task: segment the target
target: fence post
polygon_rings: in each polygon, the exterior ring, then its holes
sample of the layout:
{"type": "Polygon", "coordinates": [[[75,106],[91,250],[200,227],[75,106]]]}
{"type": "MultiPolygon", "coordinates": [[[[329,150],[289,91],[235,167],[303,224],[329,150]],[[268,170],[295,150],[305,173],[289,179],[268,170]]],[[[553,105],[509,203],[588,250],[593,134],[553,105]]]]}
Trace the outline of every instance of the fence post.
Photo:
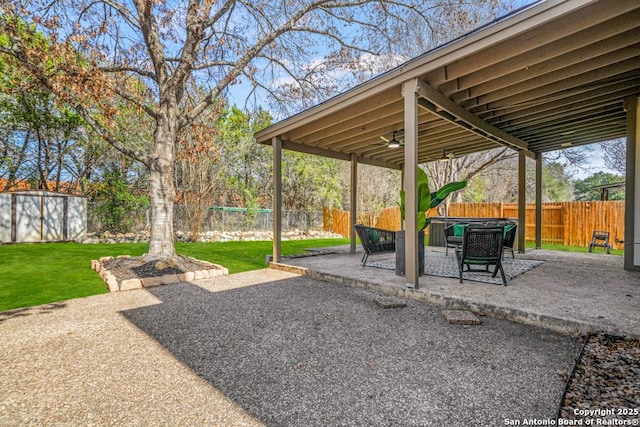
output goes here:
{"type": "Polygon", "coordinates": [[[561,212],[562,218],[561,224],[562,226],[562,239],[563,245],[568,245],[569,236],[571,231],[572,227],[569,226],[568,222],[568,218],[572,217],[568,213],[569,207],[568,203],[563,203],[561,212]]]}

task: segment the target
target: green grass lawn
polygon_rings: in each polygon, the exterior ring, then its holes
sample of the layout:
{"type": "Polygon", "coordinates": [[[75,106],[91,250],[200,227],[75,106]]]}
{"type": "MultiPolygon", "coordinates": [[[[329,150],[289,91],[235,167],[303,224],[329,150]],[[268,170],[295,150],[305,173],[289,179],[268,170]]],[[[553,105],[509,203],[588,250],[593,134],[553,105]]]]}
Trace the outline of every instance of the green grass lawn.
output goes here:
{"type": "MultiPolygon", "coordinates": [[[[90,261],[99,257],[123,255],[140,256],[148,250],[148,243],[86,245],[74,243],[50,243],[39,244],[0,245],[0,311],[55,302],[107,292],[106,286],[96,273],[90,269],[90,261]]],[[[265,256],[272,253],[272,242],[268,241],[252,242],[198,243],[176,243],[176,250],[180,254],[222,265],[232,274],[266,267],[265,256]]],[[[282,242],[283,255],[300,254],[306,248],[341,245],[350,243],[348,239],[314,239],[282,242]]],[[[587,247],[571,247],[559,245],[543,244],[543,249],[579,252],[587,252],[587,247]]],[[[624,251],[612,249],[612,254],[622,255],[624,251]]],[[[527,242],[527,248],[534,248],[533,243],[527,242]]],[[[601,247],[595,250],[601,252],[601,247]]]]}
{"type": "MultiPolygon", "coordinates": [[[[542,245],[542,249],[549,250],[569,252],[578,252],[587,253],[588,249],[587,247],[564,246],[564,245],[557,244],[543,243],[542,245]]],[[[622,250],[613,249],[610,251],[612,255],[618,255],[622,256],[625,252],[622,250]]],[[[606,253],[603,248],[599,247],[594,248],[594,253],[606,253]]],[[[535,243],[533,242],[526,242],[526,248],[535,248],[535,243]]]]}
{"type": "MultiPolygon", "coordinates": [[[[107,292],[106,286],[97,273],[90,269],[90,261],[105,256],[129,255],[138,256],[148,251],[148,244],[103,244],[50,243],[46,244],[0,245],[0,311],[55,302],[107,292]]],[[[222,265],[232,274],[266,267],[265,256],[272,253],[272,242],[268,241],[252,242],[198,243],[176,243],[177,253],[222,265]]],[[[331,246],[348,244],[349,239],[314,239],[281,242],[283,255],[302,254],[304,248],[331,246]]]]}

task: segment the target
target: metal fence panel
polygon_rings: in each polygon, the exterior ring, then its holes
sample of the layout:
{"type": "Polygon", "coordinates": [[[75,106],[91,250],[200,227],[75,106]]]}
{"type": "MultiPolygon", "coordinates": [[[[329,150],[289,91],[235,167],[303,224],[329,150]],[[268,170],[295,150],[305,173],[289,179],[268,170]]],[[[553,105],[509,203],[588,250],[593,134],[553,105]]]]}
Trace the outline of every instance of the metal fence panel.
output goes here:
{"type": "MultiPolygon", "coordinates": [[[[273,212],[265,210],[253,211],[249,210],[223,209],[214,210],[208,208],[200,232],[219,231],[225,232],[238,231],[272,231],[273,212]]],[[[295,230],[322,230],[323,224],[322,211],[294,211],[284,210],[282,214],[282,231],[295,230]]],[[[190,222],[186,211],[182,205],[174,205],[174,231],[190,232],[190,222]]],[[[87,207],[87,232],[100,232],[104,230],[97,213],[98,203],[89,203],[87,207]]],[[[151,214],[149,209],[145,212],[132,213],[135,217],[134,225],[132,231],[144,230],[150,228],[151,214]]]]}

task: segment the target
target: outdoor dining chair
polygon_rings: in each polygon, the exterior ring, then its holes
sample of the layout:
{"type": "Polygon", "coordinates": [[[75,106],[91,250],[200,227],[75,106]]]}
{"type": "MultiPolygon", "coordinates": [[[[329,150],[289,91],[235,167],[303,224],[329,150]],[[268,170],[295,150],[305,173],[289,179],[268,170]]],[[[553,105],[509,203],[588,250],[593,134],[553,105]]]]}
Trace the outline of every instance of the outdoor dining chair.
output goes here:
{"type": "Polygon", "coordinates": [[[491,277],[496,277],[499,270],[503,283],[506,287],[506,280],[502,264],[502,260],[504,237],[504,226],[486,227],[481,227],[469,226],[465,228],[462,238],[462,246],[456,249],[456,255],[458,263],[460,283],[463,283],[463,276],[464,272],[483,272],[492,273],[491,277]],[[484,269],[472,269],[471,266],[484,266],[484,269]],[[494,270],[491,272],[488,266],[494,266],[494,270]]]}
{"type": "Polygon", "coordinates": [[[467,223],[454,223],[449,225],[444,228],[445,253],[448,257],[448,249],[451,247],[456,248],[460,246],[462,242],[462,237],[464,230],[469,224],[467,223]]]}
{"type": "Polygon", "coordinates": [[[517,224],[510,222],[506,222],[504,229],[504,238],[503,247],[504,251],[510,250],[513,258],[515,258],[515,256],[513,248],[516,236],[517,224]]]}
{"type": "Polygon", "coordinates": [[[361,261],[361,265],[365,267],[369,255],[381,254],[386,253],[395,252],[395,232],[378,228],[370,227],[360,224],[354,225],[354,227],[365,252],[361,261]]]}

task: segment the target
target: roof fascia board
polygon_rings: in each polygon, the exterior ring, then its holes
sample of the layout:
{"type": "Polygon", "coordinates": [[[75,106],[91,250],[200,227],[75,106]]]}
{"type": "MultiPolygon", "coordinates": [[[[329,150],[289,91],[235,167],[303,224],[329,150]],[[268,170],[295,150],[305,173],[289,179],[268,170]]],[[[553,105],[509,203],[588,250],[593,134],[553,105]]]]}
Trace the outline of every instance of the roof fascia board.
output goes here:
{"type": "Polygon", "coordinates": [[[565,14],[593,2],[593,0],[548,0],[533,7],[470,35],[417,57],[394,69],[318,105],[279,122],[255,134],[257,142],[263,142],[314,121],[321,117],[330,114],[371,97],[380,92],[401,85],[405,81],[416,78],[474,52],[537,26],[551,19],[565,14]]]}
{"type": "Polygon", "coordinates": [[[363,164],[380,167],[388,169],[397,170],[401,170],[402,166],[398,164],[370,158],[365,157],[361,156],[357,156],[357,162],[363,164]]]}
{"type": "MultiPolygon", "coordinates": [[[[344,153],[298,143],[290,141],[286,141],[282,140],[282,149],[299,152],[347,161],[351,161],[351,155],[344,153]]],[[[402,168],[399,164],[358,156],[356,160],[360,163],[371,165],[389,169],[399,170],[402,168]]],[[[260,142],[261,144],[270,145],[268,142],[260,142]]]]}

